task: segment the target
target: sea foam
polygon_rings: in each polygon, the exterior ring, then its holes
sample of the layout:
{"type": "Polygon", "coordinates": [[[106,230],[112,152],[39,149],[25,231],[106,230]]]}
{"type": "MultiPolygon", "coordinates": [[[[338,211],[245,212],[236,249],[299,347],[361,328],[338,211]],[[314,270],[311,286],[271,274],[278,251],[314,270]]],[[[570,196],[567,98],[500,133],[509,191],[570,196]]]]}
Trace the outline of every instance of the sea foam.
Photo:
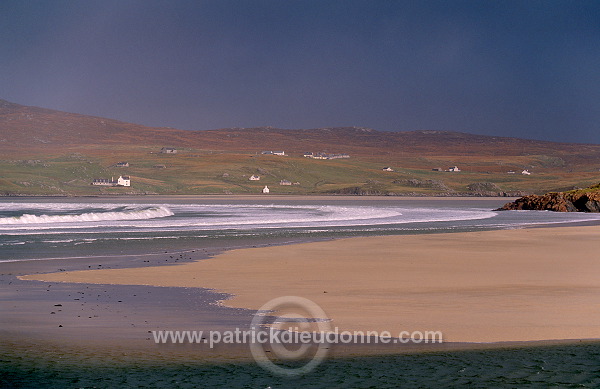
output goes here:
{"type": "Polygon", "coordinates": [[[162,206],[136,210],[112,212],[93,212],[69,215],[40,215],[24,214],[20,216],[0,218],[0,225],[12,225],[35,224],[86,222],[110,221],[129,220],[141,220],[167,217],[175,214],[167,207],[162,206]]]}

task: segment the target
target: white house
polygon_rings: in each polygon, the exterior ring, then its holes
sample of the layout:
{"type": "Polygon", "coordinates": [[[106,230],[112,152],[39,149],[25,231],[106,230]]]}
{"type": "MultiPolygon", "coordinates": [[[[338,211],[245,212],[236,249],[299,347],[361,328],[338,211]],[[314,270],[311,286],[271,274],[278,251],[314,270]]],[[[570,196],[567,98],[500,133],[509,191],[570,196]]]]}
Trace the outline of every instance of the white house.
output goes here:
{"type": "Polygon", "coordinates": [[[129,167],[129,163],[127,162],[118,162],[116,165],[116,167],[129,167]]]}
{"type": "Polygon", "coordinates": [[[95,179],[93,180],[92,185],[99,186],[122,186],[127,187],[131,186],[130,180],[130,176],[119,176],[119,177],[115,182],[114,178],[108,179],[95,179]]]}
{"type": "Polygon", "coordinates": [[[260,180],[260,176],[256,175],[253,175],[248,179],[252,181],[256,181],[260,180]]]}
{"type": "Polygon", "coordinates": [[[117,180],[117,185],[119,186],[123,186],[128,187],[131,185],[130,182],[130,176],[119,176],[119,177],[117,180]]]}
{"type": "Polygon", "coordinates": [[[264,194],[268,194],[270,191],[268,187],[269,186],[265,186],[262,190],[263,195],[264,194]]]}
{"type": "Polygon", "coordinates": [[[116,183],[111,179],[95,179],[92,181],[92,185],[99,186],[114,186],[116,183]]]}
{"type": "Polygon", "coordinates": [[[531,172],[530,172],[526,169],[521,172],[523,176],[524,175],[531,175],[531,172]]]}
{"type": "Polygon", "coordinates": [[[286,155],[284,151],[273,151],[272,153],[273,155],[284,156],[286,155]]]}
{"type": "Polygon", "coordinates": [[[174,148],[168,147],[162,147],[160,151],[162,153],[168,154],[172,154],[177,153],[178,150],[174,148]]]}
{"type": "Polygon", "coordinates": [[[283,179],[285,180],[281,180],[279,184],[282,185],[292,185],[292,182],[288,180],[283,179]]]}
{"type": "Polygon", "coordinates": [[[385,167],[381,170],[389,172],[393,172],[394,170],[390,167],[385,167]]]}
{"type": "Polygon", "coordinates": [[[447,170],[450,172],[460,172],[461,170],[456,166],[452,167],[451,167],[447,170]]]}

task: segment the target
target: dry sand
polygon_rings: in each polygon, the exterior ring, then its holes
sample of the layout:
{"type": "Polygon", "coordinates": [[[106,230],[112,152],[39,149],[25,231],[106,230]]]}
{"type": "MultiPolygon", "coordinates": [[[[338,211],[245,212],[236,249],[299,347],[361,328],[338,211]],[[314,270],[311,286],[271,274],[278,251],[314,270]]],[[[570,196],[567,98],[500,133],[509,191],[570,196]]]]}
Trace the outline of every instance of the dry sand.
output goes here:
{"type": "Polygon", "coordinates": [[[305,297],[319,304],[340,330],[388,331],[395,335],[402,331],[442,331],[446,342],[489,342],[600,338],[600,226],[511,230],[423,235],[350,238],[333,241],[230,251],[206,260],[178,265],[129,269],[79,271],[22,276],[21,279],[60,282],[195,287],[212,288],[235,296],[223,302],[228,306],[256,309],[272,298],[289,295],[305,297]]]}

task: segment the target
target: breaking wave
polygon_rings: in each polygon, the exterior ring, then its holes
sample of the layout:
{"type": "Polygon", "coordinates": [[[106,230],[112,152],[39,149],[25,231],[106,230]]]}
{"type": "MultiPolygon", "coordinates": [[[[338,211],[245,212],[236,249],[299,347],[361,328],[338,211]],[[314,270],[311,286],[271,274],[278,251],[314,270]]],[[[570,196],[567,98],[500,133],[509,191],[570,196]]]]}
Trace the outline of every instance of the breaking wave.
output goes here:
{"type": "Polygon", "coordinates": [[[138,210],[111,212],[94,212],[71,215],[40,215],[24,214],[20,216],[0,218],[0,225],[40,224],[57,223],[88,222],[110,221],[129,220],[141,220],[167,217],[175,214],[167,207],[162,206],[138,210]]]}

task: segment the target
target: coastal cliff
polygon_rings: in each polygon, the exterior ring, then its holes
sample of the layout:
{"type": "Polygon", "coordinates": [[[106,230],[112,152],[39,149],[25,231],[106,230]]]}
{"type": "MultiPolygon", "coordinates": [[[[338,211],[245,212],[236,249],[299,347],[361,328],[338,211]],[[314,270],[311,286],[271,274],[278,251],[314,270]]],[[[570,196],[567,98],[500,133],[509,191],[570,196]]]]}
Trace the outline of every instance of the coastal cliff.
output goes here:
{"type": "Polygon", "coordinates": [[[566,192],[554,192],[541,195],[530,195],[522,197],[510,203],[506,204],[497,210],[548,210],[558,212],[592,212],[596,213],[600,212],[600,184],[584,189],[575,190],[566,192]]]}

